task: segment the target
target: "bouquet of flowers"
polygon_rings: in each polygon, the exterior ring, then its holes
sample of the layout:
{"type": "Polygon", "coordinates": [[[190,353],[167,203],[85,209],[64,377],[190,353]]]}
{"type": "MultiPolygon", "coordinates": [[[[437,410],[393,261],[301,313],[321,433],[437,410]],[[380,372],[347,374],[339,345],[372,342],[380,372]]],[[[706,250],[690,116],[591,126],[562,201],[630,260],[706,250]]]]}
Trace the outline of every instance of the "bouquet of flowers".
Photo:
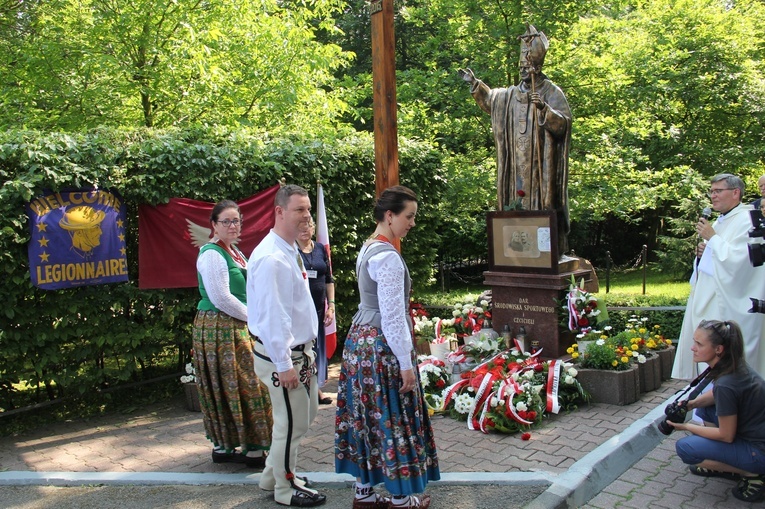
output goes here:
{"type": "Polygon", "coordinates": [[[557,413],[562,409],[566,410],[576,408],[576,404],[589,398],[576,379],[577,372],[573,365],[556,360],[541,362],[537,356],[513,350],[501,352],[472,370],[461,375],[461,380],[445,389],[442,395],[443,403],[441,410],[446,411],[454,418],[467,421],[469,429],[478,429],[486,433],[492,430],[505,433],[524,431],[522,439],[526,440],[530,438],[528,430],[541,421],[545,413],[557,413]]]}
{"type": "Polygon", "coordinates": [[[414,334],[418,343],[432,342],[435,337],[435,320],[439,319],[432,319],[425,315],[418,315],[413,318],[414,326],[414,334]]]}
{"type": "Polygon", "coordinates": [[[181,383],[196,383],[196,375],[194,366],[192,362],[187,363],[185,367],[186,375],[181,376],[180,379],[181,383]]]}
{"type": "Polygon", "coordinates": [[[584,279],[577,285],[572,275],[570,285],[566,297],[566,302],[563,307],[564,311],[567,315],[567,323],[569,330],[574,331],[586,332],[593,328],[597,324],[605,322],[608,318],[605,306],[599,307],[598,299],[595,296],[584,290],[584,279]]]}
{"type": "Polygon", "coordinates": [[[455,304],[453,312],[455,330],[459,336],[468,336],[480,331],[483,327],[485,321],[491,319],[491,311],[489,302],[486,300],[481,300],[477,305],[468,298],[465,302],[455,304]]]}

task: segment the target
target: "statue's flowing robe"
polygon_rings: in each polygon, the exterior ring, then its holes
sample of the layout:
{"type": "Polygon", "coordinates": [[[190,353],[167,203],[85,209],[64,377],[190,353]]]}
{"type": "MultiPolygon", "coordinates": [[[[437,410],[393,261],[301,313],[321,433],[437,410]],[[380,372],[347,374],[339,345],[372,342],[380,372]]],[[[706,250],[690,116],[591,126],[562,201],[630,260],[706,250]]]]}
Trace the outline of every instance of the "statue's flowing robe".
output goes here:
{"type": "Polygon", "coordinates": [[[498,211],[517,199],[522,198],[523,207],[528,210],[556,210],[558,237],[558,255],[568,252],[567,234],[570,228],[568,209],[568,159],[571,135],[571,111],[563,92],[549,80],[540,78],[536,84],[536,89],[547,106],[540,110],[531,102],[524,83],[517,87],[491,89],[478,79],[471,88],[471,93],[479,106],[491,115],[492,125],[497,151],[497,175],[498,211]]]}

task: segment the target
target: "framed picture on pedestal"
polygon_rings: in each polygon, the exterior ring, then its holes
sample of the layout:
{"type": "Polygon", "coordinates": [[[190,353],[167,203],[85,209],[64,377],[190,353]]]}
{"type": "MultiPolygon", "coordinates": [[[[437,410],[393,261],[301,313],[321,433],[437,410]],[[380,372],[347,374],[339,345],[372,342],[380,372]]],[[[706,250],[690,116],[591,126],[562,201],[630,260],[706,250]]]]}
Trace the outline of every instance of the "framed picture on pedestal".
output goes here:
{"type": "Polygon", "coordinates": [[[489,247],[489,271],[505,271],[556,274],[558,270],[557,222],[554,211],[521,211],[488,212],[487,217],[487,231],[489,247]]]}

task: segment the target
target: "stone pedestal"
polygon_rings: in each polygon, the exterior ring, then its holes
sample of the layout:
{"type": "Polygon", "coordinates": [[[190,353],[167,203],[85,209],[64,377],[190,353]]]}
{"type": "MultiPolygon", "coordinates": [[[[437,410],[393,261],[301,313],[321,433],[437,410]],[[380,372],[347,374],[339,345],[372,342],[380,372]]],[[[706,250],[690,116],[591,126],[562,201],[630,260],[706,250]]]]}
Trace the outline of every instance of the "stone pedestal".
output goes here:
{"type": "Polygon", "coordinates": [[[520,327],[524,325],[527,335],[526,342],[527,346],[533,341],[537,341],[543,350],[541,356],[545,358],[558,358],[564,355],[568,347],[575,342],[575,335],[567,331],[560,325],[561,315],[560,302],[569,286],[572,274],[577,282],[584,277],[586,282],[592,279],[592,271],[574,264],[566,267],[574,270],[553,274],[544,274],[519,272],[489,271],[484,273],[484,284],[492,287],[492,325],[500,332],[505,324],[509,325],[515,337],[520,327]]]}
{"type": "Polygon", "coordinates": [[[671,374],[673,366],[676,348],[673,345],[663,350],[659,350],[656,352],[660,358],[661,368],[661,377],[663,381],[671,380],[671,374]]]}
{"type": "Polygon", "coordinates": [[[661,385],[661,361],[658,355],[654,354],[646,358],[646,362],[638,365],[639,370],[640,392],[642,393],[652,391],[658,389],[661,385]]]}
{"type": "Polygon", "coordinates": [[[602,370],[578,368],[577,379],[585,391],[590,394],[592,402],[616,405],[626,405],[638,401],[640,394],[640,386],[637,366],[632,366],[628,369],[623,371],[602,370]]]}

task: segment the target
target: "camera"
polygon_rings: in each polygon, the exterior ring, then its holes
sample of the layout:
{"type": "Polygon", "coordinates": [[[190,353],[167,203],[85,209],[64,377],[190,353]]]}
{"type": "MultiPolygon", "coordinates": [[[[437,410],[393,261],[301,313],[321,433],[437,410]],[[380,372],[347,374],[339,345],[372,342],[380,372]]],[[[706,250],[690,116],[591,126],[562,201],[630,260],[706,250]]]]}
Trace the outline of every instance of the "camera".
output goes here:
{"type": "Polygon", "coordinates": [[[695,399],[711,381],[711,377],[707,378],[711,368],[709,367],[689,384],[684,390],[680,391],[673,401],[665,407],[665,412],[666,418],[661,420],[657,425],[658,430],[665,435],[669,435],[676,429],[666,421],[674,423],[684,423],[688,410],[687,405],[689,400],[695,399]],[[695,388],[690,394],[687,399],[682,399],[688,391],[695,388]]]}
{"type": "Polygon", "coordinates": [[[669,421],[675,423],[680,423],[684,422],[687,414],[687,406],[688,400],[684,400],[682,401],[674,401],[666,406],[665,409],[666,420],[662,420],[657,426],[658,430],[665,435],[669,435],[676,429],[665,421],[669,421]]]}
{"type": "Polygon", "coordinates": [[[750,297],[751,305],[752,306],[750,310],[747,311],[750,313],[761,313],[765,314],[765,300],[756,299],[750,297]]]}
{"type": "MultiPolygon", "coordinates": [[[[748,232],[750,238],[765,238],[765,219],[760,209],[750,210],[750,217],[752,225],[748,232]]],[[[749,259],[753,267],[757,267],[762,266],[765,261],[765,244],[757,243],[750,243],[748,246],[749,259]]]]}

